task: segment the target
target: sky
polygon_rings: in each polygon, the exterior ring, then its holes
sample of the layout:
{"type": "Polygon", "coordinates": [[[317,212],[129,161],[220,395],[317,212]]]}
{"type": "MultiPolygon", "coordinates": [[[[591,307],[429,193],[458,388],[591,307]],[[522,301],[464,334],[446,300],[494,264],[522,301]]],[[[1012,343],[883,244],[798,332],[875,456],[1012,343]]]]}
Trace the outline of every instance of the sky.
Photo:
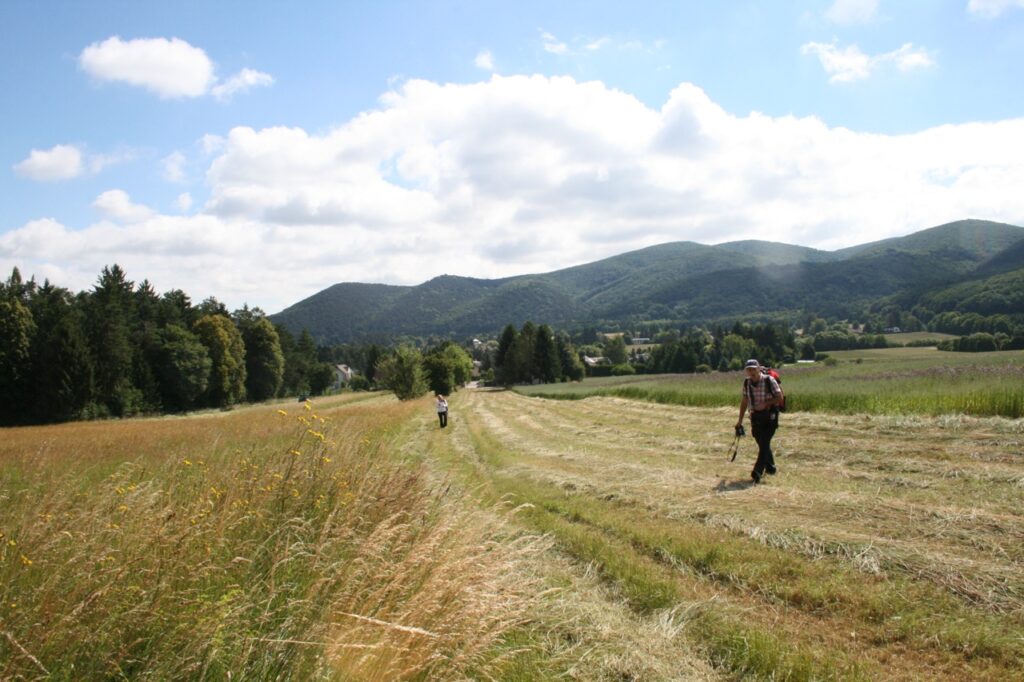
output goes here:
{"type": "Polygon", "coordinates": [[[181,288],[197,302],[212,295],[233,309],[249,304],[272,314],[339,281],[414,285],[443,274],[489,278],[550,271],[665,242],[759,239],[833,250],[973,217],[1024,226],[1024,0],[641,1],[310,1],[306,2],[2,0],[0,18],[0,277],[12,270],[77,291],[91,289],[103,267],[118,263],[136,283],[147,278],[159,292],[181,288]]]}

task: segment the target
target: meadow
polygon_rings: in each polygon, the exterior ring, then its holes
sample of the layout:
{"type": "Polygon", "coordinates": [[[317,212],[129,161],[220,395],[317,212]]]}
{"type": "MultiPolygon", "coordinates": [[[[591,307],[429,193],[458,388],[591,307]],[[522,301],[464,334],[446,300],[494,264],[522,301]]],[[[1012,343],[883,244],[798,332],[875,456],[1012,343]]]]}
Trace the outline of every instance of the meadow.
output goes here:
{"type": "Polygon", "coordinates": [[[187,417],[99,422],[3,430],[0,455],[0,679],[340,679],[383,680],[424,678],[449,679],[488,672],[494,642],[523,615],[532,598],[531,581],[515,566],[536,548],[495,514],[462,505],[452,493],[432,488],[424,469],[391,459],[395,434],[419,406],[398,403],[392,397],[351,395],[312,403],[289,403],[187,417]]]}
{"type": "MultiPolygon", "coordinates": [[[[912,347],[829,352],[837,364],[830,366],[824,363],[789,365],[781,370],[788,411],[825,412],[847,414],[869,414],[938,415],[956,413],[980,416],[1024,417],[1024,350],[986,353],[961,353],[941,352],[929,347],[912,347]]],[[[741,380],[739,372],[715,373],[706,374],[672,375],[642,375],[589,379],[582,382],[516,387],[523,394],[556,399],[577,399],[598,395],[628,398],[667,404],[708,407],[738,405],[741,380]]]]}
{"type": "MultiPolygon", "coordinates": [[[[452,396],[450,427],[438,430],[430,397],[404,403],[382,394],[345,394],[308,403],[284,403],[188,416],[4,429],[0,444],[0,679],[565,680],[1017,680],[1024,663],[1024,420],[934,407],[890,411],[797,409],[785,414],[775,443],[779,474],[754,487],[748,477],[757,446],[743,438],[736,463],[728,460],[739,390],[737,374],[685,377],[644,377],[529,388],[552,393],[590,391],[574,400],[549,400],[504,390],[463,390],[452,396]],[[688,382],[721,391],[721,404],[699,405],[600,394],[607,390],[652,388],[688,399],[700,393],[688,382]]],[[[919,348],[844,353],[835,367],[784,368],[784,384],[800,397],[859,385],[942,386],[963,380],[980,388],[1021,370],[1021,354],[960,357],[919,348]]]]}

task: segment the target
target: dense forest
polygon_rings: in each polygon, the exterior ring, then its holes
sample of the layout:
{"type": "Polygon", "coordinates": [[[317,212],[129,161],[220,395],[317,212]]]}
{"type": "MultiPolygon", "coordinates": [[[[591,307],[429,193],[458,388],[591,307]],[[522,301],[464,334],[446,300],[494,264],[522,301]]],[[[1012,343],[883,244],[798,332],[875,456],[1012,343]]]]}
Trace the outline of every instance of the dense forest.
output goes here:
{"type": "Polygon", "coordinates": [[[244,307],[231,313],[212,296],[195,306],[180,289],[158,294],[148,282],[133,283],[119,266],[104,268],[92,290],[76,294],[47,282],[24,281],[16,268],[0,288],[0,424],[7,425],[227,407],[245,401],[260,401],[279,396],[322,392],[335,379],[331,365],[319,359],[316,345],[308,332],[295,337],[287,329],[273,325],[260,309],[244,307]]]}

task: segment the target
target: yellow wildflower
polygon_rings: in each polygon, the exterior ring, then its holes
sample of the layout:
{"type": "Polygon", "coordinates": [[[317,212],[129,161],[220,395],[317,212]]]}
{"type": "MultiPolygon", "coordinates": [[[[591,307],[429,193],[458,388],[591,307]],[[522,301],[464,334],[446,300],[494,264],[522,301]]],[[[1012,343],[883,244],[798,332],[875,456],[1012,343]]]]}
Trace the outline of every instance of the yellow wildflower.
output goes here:
{"type": "Polygon", "coordinates": [[[279,409],[276,412],[282,416],[287,416],[287,412],[285,410],[279,409]]]}
{"type": "Polygon", "coordinates": [[[191,466],[192,464],[192,462],[188,459],[183,459],[183,464],[187,466],[191,466]]]}
{"type": "Polygon", "coordinates": [[[304,409],[311,412],[312,408],[311,403],[307,400],[304,404],[304,409]]]}
{"type": "Polygon", "coordinates": [[[128,511],[129,507],[125,504],[121,504],[118,508],[118,511],[123,513],[128,511]]]}
{"type": "Polygon", "coordinates": [[[34,562],[23,554],[21,556],[21,561],[23,565],[27,566],[31,566],[34,562]]]}
{"type": "Polygon", "coordinates": [[[288,454],[295,456],[299,456],[303,453],[295,449],[290,449],[292,450],[289,450],[288,454]]]}

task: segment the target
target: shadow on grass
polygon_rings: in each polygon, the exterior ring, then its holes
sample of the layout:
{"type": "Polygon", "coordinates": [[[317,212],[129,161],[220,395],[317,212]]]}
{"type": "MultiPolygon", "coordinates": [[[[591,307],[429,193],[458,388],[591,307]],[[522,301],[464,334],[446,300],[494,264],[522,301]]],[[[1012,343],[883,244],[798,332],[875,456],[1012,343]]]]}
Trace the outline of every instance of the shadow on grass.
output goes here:
{"type": "Polygon", "coordinates": [[[750,479],[727,481],[723,477],[712,490],[717,493],[745,490],[754,487],[755,483],[750,479]]]}

